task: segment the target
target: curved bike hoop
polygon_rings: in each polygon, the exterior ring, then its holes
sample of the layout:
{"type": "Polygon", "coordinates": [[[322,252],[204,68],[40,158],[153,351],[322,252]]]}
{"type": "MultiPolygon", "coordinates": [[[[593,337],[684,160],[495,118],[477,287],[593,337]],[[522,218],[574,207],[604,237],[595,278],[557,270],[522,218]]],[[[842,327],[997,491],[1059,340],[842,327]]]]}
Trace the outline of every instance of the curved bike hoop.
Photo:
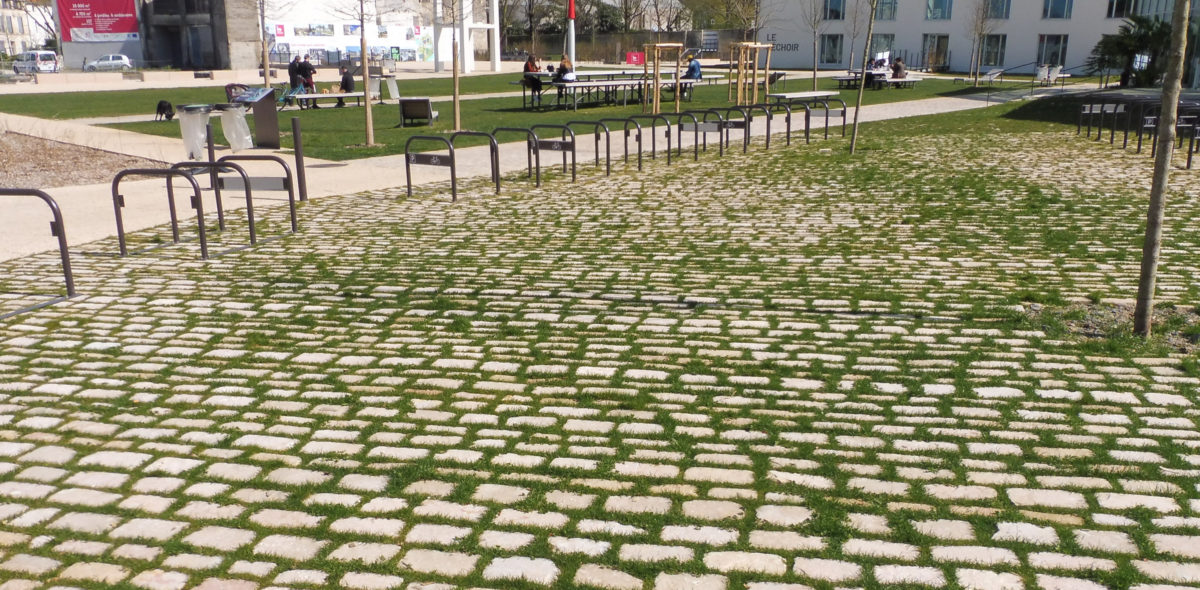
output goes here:
{"type": "Polygon", "coordinates": [[[760,110],[764,113],[766,120],[765,149],[769,150],[771,138],[771,124],[773,116],[768,106],[763,104],[752,104],[743,106],[746,113],[750,115],[749,120],[748,118],[747,132],[749,132],[749,123],[753,121],[752,112],[756,109],[760,110]]]}
{"type": "Polygon", "coordinates": [[[666,125],[666,131],[665,135],[667,143],[667,148],[666,152],[668,165],[672,163],[671,156],[671,125],[669,120],[663,115],[644,114],[642,115],[634,115],[629,118],[635,120],[643,119],[651,121],[650,127],[651,127],[652,150],[651,155],[652,159],[656,159],[656,137],[653,131],[657,121],[661,120],[666,125]]]}
{"type": "Polygon", "coordinates": [[[743,130],[743,153],[746,153],[748,148],[750,128],[752,121],[752,117],[745,107],[739,106],[735,106],[716,110],[725,112],[725,124],[726,132],[724,136],[725,145],[728,146],[729,134],[729,129],[740,128],[743,130]],[[729,115],[735,112],[742,114],[742,120],[734,120],[729,115]]]}
{"type": "Polygon", "coordinates": [[[296,233],[298,229],[295,192],[293,188],[293,176],[290,168],[282,158],[272,155],[229,155],[221,157],[217,161],[218,163],[231,161],[272,161],[280,164],[284,171],[284,184],[288,193],[290,218],[291,224],[291,232],[296,233]]]}
{"type": "Polygon", "coordinates": [[[498,143],[493,135],[485,132],[467,131],[459,131],[451,134],[449,138],[452,147],[456,138],[463,136],[486,137],[489,141],[491,173],[492,179],[495,185],[495,194],[500,194],[500,188],[499,157],[498,143]]]}
{"type": "Polygon", "coordinates": [[[595,166],[599,168],[600,138],[602,129],[605,139],[605,145],[606,155],[605,159],[606,165],[606,176],[611,175],[611,140],[610,131],[604,123],[600,121],[568,121],[565,125],[569,127],[573,125],[588,125],[592,126],[595,134],[595,166]]]}
{"type": "Polygon", "coordinates": [[[509,132],[522,133],[526,135],[527,158],[527,178],[534,178],[536,170],[535,186],[540,187],[540,152],[534,151],[534,144],[537,139],[533,131],[526,128],[504,127],[499,127],[494,129],[492,133],[493,137],[501,132],[509,132]]]}
{"type": "Polygon", "coordinates": [[[828,103],[835,101],[841,104],[840,110],[842,121],[842,127],[841,134],[844,138],[846,132],[847,112],[848,109],[846,104],[841,98],[833,98],[821,100],[820,103],[825,111],[825,123],[824,138],[828,140],[829,134],[829,120],[833,112],[828,103]]]}
{"type": "Polygon", "coordinates": [[[545,124],[531,125],[530,130],[535,138],[534,149],[539,152],[543,149],[562,152],[562,167],[564,174],[567,169],[567,152],[571,153],[571,174],[572,182],[576,182],[577,178],[576,171],[577,158],[575,132],[565,125],[545,124]],[[537,136],[537,129],[552,129],[561,131],[561,140],[551,140],[543,139],[537,136]]]}
{"type": "Polygon", "coordinates": [[[633,125],[637,131],[638,157],[638,170],[642,171],[642,134],[641,125],[636,121],[632,119],[612,118],[603,118],[598,121],[604,123],[622,123],[624,131],[623,144],[625,153],[623,162],[628,163],[629,153],[628,139],[629,137],[629,125],[633,125]]]}
{"type": "MultiPolygon", "coordinates": [[[[173,164],[170,169],[177,170],[200,169],[208,170],[215,177],[222,171],[232,170],[238,173],[243,179],[250,241],[251,246],[257,243],[256,230],[251,189],[249,177],[245,171],[240,165],[230,162],[225,163],[211,162],[194,162],[190,161],[173,164]]],[[[221,211],[221,192],[219,183],[214,180],[212,184],[217,205],[219,211],[221,211]]],[[[219,227],[224,232],[223,216],[222,215],[219,227]]]]}
{"type": "Polygon", "coordinates": [[[693,126],[694,148],[694,161],[698,160],[698,155],[702,145],[705,152],[707,151],[707,140],[708,134],[714,132],[718,133],[719,154],[723,157],[724,146],[720,139],[723,127],[723,118],[718,111],[710,109],[685,111],[677,114],[678,120],[677,139],[679,144],[678,153],[682,155],[682,135],[685,130],[685,123],[681,120],[685,117],[689,117],[693,126]],[[718,117],[716,124],[708,120],[710,116],[718,117]]]}
{"type": "Polygon", "coordinates": [[[174,201],[174,194],[171,179],[176,176],[185,178],[192,185],[193,193],[191,204],[193,208],[197,210],[197,219],[201,252],[201,259],[208,259],[207,241],[204,224],[203,206],[200,187],[191,173],[186,170],[169,168],[161,169],[135,169],[123,170],[117,173],[112,182],[112,193],[118,236],[120,255],[123,257],[128,255],[121,209],[125,206],[124,197],[119,191],[120,182],[127,176],[148,176],[165,178],[167,190],[173,242],[179,243],[179,234],[177,216],[174,201]]]}
{"type": "Polygon", "coordinates": [[[785,132],[786,145],[790,146],[791,141],[792,123],[792,111],[790,105],[783,101],[772,104],[762,103],[750,106],[765,109],[768,111],[778,108],[785,111],[784,119],[786,124],[786,134],[785,132]]]}
{"type": "Polygon", "coordinates": [[[449,138],[441,136],[416,135],[409,138],[405,144],[405,165],[407,188],[407,196],[412,197],[411,164],[418,164],[438,166],[449,166],[450,170],[452,194],[452,202],[457,200],[456,169],[454,147],[449,138]],[[443,143],[449,151],[448,157],[440,154],[418,153],[410,152],[411,143],[418,140],[427,141],[437,141],[443,143]],[[443,161],[444,156],[449,163],[443,161]]]}
{"type": "MultiPolygon", "coordinates": [[[[67,298],[74,297],[76,293],[70,260],[64,222],[57,202],[45,192],[35,189],[7,188],[0,188],[0,196],[31,196],[39,198],[50,208],[53,218],[50,225],[51,235],[57,238],[64,279],[67,292],[67,298]]],[[[47,304],[41,304],[25,308],[0,316],[0,319],[42,307],[47,304]]]]}

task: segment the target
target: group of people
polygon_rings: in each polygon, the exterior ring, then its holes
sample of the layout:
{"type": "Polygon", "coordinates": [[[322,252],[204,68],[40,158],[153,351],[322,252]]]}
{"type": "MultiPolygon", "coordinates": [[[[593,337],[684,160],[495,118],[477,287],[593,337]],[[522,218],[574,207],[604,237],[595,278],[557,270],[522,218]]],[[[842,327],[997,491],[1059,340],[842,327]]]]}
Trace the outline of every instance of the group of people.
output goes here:
{"type": "MultiPolygon", "coordinates": [[[[890,64],[891,78],[896,79],[901,79],[907,77],[907,70],[902,58],[897,58],[890,64]]],[[[867,65],[867,70],[888,70],[889,66],[887,58],[881,58],[877,60],[873,59],[868,60],[867,65]]]]}
{"type": "MultiPolygon", "coordinates": [[[[317,93],[314,77],[317,69],[310,61],[310,55],[304,55],[302,62],[300,56],[296,56],[288,66],[289,83],[292,90],[304,87],[304,93],[317,93]]],[[[354,92],[354,78],[344,66],[340,70],[341,75],[339,92],[344,93],[354,92]]],[[[310,100],[306,106],[316,109],[320,108],[315,100],[310,100]]],[[[345,102],[343,97],[339,97],[336,107],[345,107],[345,102]]],[[[301,108],[305,108],[305,101],[300,101],[301,108]]]]}
{"type": "MultiPolygon", "coordinates": [[[[541,93],[544,86],[540,76],[541,68],[535,56],[529,55],[523,67],[524,84],[531,92],[533,97],[532,104],[540,104],[541,93]]],[[[564,54],[557,67],[547,65],[547,72],[552,73],[551,82],[555,83],[576,81],[576,76],[573,63],[569,57],[564,54]]],[[[683,79],[701,79],[701,65],[694,55],[689,54],[687,58],[689,63],[683,79]]],[[[559,87],[558,92],[560,98],[564,90],[559,87]]]]}

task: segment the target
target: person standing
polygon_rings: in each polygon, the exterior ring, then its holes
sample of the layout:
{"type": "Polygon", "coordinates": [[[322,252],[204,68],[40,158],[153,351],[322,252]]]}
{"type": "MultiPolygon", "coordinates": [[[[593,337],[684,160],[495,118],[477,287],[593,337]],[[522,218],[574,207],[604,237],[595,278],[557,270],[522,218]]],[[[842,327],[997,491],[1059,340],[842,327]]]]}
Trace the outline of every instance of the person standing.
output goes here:
{"type": "MultiPolygon", "coordinates": [[[[301,58],[298,54],[288,65],[289,87],[289,91],[293,92],[300,87],[302,80],[300,73],[301,58]]],[[[288,99],[286,104],[292,104],[292,100],[288,99]]]]}
{"type": "MultiPolygon", "coordinates": [[[[345,93],[350,93],[354,92],[354,78],[345,66],[340,69],[341,74],[340,87],[340,92],[345,93]]],[[[336,107],[340,108],[345,106],[344,97],[339,97],[336,107]]]]}
{"type": "MultiPolygon", "coordinates": [[[[298,70],[304,86],[307,93],[316,93],[314,78],[316,72],[316,68],[310,61],[310,56],[305,54],[303,62],[300,63],[298,70]]],[[[312,109],[320,108],[315,99],[308,102],[312,109]]]]}

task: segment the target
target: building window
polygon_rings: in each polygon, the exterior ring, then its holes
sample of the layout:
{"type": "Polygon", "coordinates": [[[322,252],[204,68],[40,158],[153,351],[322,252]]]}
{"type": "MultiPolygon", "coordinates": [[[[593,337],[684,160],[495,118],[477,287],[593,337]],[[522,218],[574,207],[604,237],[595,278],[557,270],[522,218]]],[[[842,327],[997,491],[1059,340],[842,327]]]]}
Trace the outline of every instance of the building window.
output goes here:
{"type": "Polygon", "coordinates": [[[1043,65],[1065,65],[1065,58],[1067,49],[1068,35],[1039,35],[1037,55],[1037,63],[1043,65]]]}
{"type": "Polygon", "coordinates": [[[1011,0],[987,0],[987,18],[992,19],[1010,19],[1010,12],[1011,0]]]}
{"type": "Polygon", "coordinates": [[[993,34],[984,36],[981,47],[980,66],[1001,67],[1004,65],[1004,58],[1006,43],[1006,35],[1002,34],[993,34]]]}
{"type": "Polygon", "coordinates": [[[873,34],[871,40],[869,52],[869,56],[877,59],[881,57],[889,57],[894,48],[895,42],[895,34],[873,34]]]}
{"type": "Polygon", "coordinates": [[[824,34],[820,36],[820,63],[825,64],[842,64],[842,57],[843,35],[839,34],[824,34]]]}
{"type": "Polygon", "coordinates": [[[1107,18],[1126,18],[1135,15],[1136,0],[1108,0],[1107,18]]]}
{"type": "Polygon", "coordinates": [[[951,19],[952,4],[952,0],[927,0],[927,5],[926,20],[947,20],[951,19]]]}
{"type": "Polygon", "coordinates": [[[876,10],[876,20],[885,21],[894,21],[896,17],[897,0],[879,0],[876,10]]]}
{"type": "Polygon", "coordinates": [[[845,17],[845,0],[824,0],[823,13],[823,20],[843,20],[845,17]]]}
{"type": "Polygon", "coordinates": [[[1043,9],[1043,18],[1048,19],[1067,19],[1071,18],[1071,13],[1073,0],[1044,0],[1043,9]]]}
{"type": "Polygon", "coordinates": [[[924,34],[922,41],[924,67],[934,71],[944,70],[948,65],[949,49],[948,51],[949,35],[943,34],[924,34]]]}

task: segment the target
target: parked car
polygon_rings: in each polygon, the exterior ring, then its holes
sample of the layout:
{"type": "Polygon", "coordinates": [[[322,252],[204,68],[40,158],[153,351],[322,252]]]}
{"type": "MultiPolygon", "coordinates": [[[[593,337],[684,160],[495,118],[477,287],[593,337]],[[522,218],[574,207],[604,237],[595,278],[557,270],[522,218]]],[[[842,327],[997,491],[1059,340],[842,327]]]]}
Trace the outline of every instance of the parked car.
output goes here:
{"type": "Polygon", "coordinates": [[[89,62],[84,66],[84,70],[89,72],[100,71],[111,71],[115,70],[126,71],[133,69],[133,64],[130,58],[121,54],[105,55],[96,60],[89,62]]]}
{"type": "Polygon", "coordinates": [[[25,73],[54,73],[62,71],[62,59],[53,51],[26,51],[17,55],[13,63],[13,71],[18,74],[25,73]]]}

